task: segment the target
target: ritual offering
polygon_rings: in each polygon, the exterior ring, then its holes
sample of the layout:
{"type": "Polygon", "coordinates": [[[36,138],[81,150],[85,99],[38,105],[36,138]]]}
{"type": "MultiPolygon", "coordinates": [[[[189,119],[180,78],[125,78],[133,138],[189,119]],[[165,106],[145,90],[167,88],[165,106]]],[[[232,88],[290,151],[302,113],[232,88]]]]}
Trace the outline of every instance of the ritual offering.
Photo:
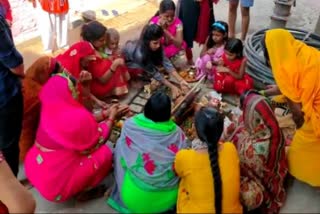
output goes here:
{"type": "Polygon", "coordinates": [[[180,71],[179,74],[186,82],[191,83],[196,82],[198,81],[196,77],[196,69],[194,67],[190,67],[192,68],[189,68],[185,70],[180,71]]]}

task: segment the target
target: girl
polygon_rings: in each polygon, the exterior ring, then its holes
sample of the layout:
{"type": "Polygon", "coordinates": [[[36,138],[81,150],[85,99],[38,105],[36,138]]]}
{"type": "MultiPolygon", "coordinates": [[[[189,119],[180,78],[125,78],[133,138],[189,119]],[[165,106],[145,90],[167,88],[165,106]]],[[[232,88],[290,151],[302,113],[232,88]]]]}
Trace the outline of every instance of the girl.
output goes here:
{"type": "Polygon", "coordinates": [[[195,116],[195,126],[199,139],[194,140],[192,144],[192,149],[188,150],[182,150],[177,153],[175,161],[175,170],[177,174],[181,179],[179,187],[177,205],[177,213],[242,213],[242,207],[240,203],[240,173],[239,160],[236,148],[232,143],[219,144],[219,140],[222,133],[224,120],[222,115],[214,108],[207,107],[199,110],[195,116]]]}
{"type": "Polygon", "coordinates": [[[120,38],[120,34],[117,30],[113,28],[109,28],[106,33],[106,45],[103,51],[103,52],[105,55],[104,57],[112,59],[117,59],[115,58],[121,57],[119,46],[120,38]]]}
{"type": "Polygon", "coordinates": [[[253,88],[253,81],[245,72],[246,65],[247,59],[243,57],[243,46],[242,41],[238,39],[233,38],[228,40],[225,46],[224,53],[221,59],[213,73],[214,77],[214,81],[213,88],[217,91],[223,93],[227,93],[241,95],[245,91],[253,88]]]}
{"type": "Polygon", "coordinates": [[[186,48],[186,44],[183,40],[183,25],[180,19],[176,17],[175,16],[175,10],[176,8],[174,2],[171,0],[162,0],[160,4],[159,10],[156,14],[151,20],[151,23],[156,24],[157,24],[163,28],[164,33],[164,37],[162,41],[161,41],[163,45],[164,49],[165,56],[169,58],[170,59],[178,55],[181,50],[185,50],[186,48]]]}
{"type": "Polygon", "coordinates": [[[94,95],[102,99],[108,96],[120,96],[124,95],[128,93],[128,81],[130,77],[124,62],[124,58],[119,58],[113,59],[109,57],[103,52],[106,45],[107,32],[107,28],[101,23],[96,21],[92,21],[82,27],[81,35],[84,40],[90,42],[95,49],[97,57],[95,61],[90,63],[88,67],[88,71],[92,74],[93,78],[91,85],[91,90],[94,95]]]}
{"type": "Polygon", "coordinates": [[[196,62],[197,74],[197,79],[199,79],[203,76],[209,74],[208,77],[211,81],[212,77],[211,70],[212,72],[213,65],[217,65],[224,52],[224,46],[228,38],[228,24],[222,21],[217,21],[212,25],[212,29],[202,50],[199,57],[196,62]]]}
{"type": "Polygon", "coordinates": [[[166,79],[163,76],[159,71],[159,67],[163,67],[169,73],[180,83],[180,87],[188,88],[188,84],[177,72],[172,64],[168,58],[164,55],[162,47],[161,40],[164,34],[163,29],[158,25],[154,24],[146,25],[142,33],[140,39],[136,41],[128,41],[123,50],[123,53],[125,57],[126,64],[129,69],[130,75],[138,76],[142,76],[143,72],[147,78],[153,78],[160,82],[166,86],[171,89],[173,99],[175,99],[181,94],[181,90],[166,79]]]}

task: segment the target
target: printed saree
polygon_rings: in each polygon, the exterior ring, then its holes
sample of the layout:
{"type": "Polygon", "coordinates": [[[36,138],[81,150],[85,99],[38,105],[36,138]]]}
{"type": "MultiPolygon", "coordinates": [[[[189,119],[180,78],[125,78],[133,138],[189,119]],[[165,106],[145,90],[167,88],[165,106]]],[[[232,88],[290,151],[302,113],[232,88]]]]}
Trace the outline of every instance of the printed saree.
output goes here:
{"type": "Polygon", "coordinates": [[[260,208],[266,213],[278,213],[286,197],[285,190],[283,186],[284,179],[287,173],[287,162],[285,154],[285,143],[276,119],[270,106],[262,96],[254,94],[249,94],[244,101],[243,110],[243,120],[232,136],[231,141],[235,143],[240,157],[241,185],[241,198],[245,206],[250,210],[260,208]]]}
{"type": "Polygon", "coordinates": [[[173,166],[175,155],[179,150],[186,147],[185,136],[179,127],[171,120],[166,122],[156,123],[146,118],[142,113],[134,117],[127,120],[123,126],[121,135],[117,142],[114,155],[115,173],[116,184],[108,201],[109,205],[121,213],[158,213],[163,212],[175,206],[177,198],[178,184],[179,178],[174,174],[173,166]]]}

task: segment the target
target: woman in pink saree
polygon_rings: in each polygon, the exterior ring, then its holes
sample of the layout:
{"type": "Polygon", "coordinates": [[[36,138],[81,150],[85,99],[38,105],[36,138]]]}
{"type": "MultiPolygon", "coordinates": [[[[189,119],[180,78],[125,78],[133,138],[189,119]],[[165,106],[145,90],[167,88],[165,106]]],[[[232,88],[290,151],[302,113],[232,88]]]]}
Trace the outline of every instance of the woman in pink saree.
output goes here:
{"type": "Polygon", "coordinates": [[[163,0],[160,4],[159,10],[157,13],[150,21],[151,24],[155,24],[159,25],[163,28],[165,36],[164,37],[162,41],[165,54],[166,57],[170,59],[171,58],[177,55],[181,50],[185,50],[186,48],[186,44],[183,39],[183,25],[180,19],[176,17],[175,16],[175,10],[176,8],[174,2],[171,0],[163,0]]]}
{"type": "MultiPolygon", "coordinates": [[[[97,123],[93,115],[81,104],[77,101],[78,93],[76,85],[76,81],[65,73],[61,73],[49,79],[42,89],[39,96],[41,104],[41,111],[40,120],[35,143],[28,153],[25,160],[25,169],[26,175],[31,183],[41,194],[45,198],[50,201],[59,202],[65,201],[83,191],[97,186],[106,176],[109,172],[112,166],[112,152],[105,142],[110,133],[114,118],[117,114],[110,107],[110,112],[109,117],[105,116],[103,122],[97,123]]],[[[81,82],[81,73],[79,81],[81,82]]]]}

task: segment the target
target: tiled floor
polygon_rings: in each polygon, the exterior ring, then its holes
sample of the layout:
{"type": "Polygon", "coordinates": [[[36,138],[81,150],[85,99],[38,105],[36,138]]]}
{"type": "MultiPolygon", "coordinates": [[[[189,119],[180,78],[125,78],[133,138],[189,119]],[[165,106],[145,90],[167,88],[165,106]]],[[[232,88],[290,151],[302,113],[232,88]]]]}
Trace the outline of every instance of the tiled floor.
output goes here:
{"type": "MultiPolygon", "coordinates": [[[[116,18],[101,20],[109,27],[115,27],[121,31],[121,41],[123,42],[129,39],[133,39],[137,38],[141,29],[143,24],[154,14],[157,9],[152,2],[147,2],[134,9],[132,7],[126,11],[123,8],[129,0],[117,0],[122,9],[116,8],[123,14],[116,18]]],[[[307,185],[295,180],[288,190],[288,194],[286,202],[280,213],[320,213],[320,192],[313,188],[307,185]]],[[[105,202],[103,198],[84,203],[78,203],[73,200],[60,204],[51,203],[42,198],[36,190],[32,187],[31,191],[36,199],[37,203],[37,207],[36,211],[40,213],[115,213],[105,202]]],[[[313,29],[320,10],[320,0],[298,0],[297,7],[292,9],[292,15],[289,20],[288,27],[300,27],[309,31],[313,29]]],[[[255,5],[251,10],[251,32],[268,26],[270,22],[269,16],[272,15],[273,1],[268,0],[255,1],[255,5]]],[[[25,63],[27,68],[41,53],[41,43],[39,38],[22,44],[21,43],[18,47],[25,57],[25,63]]],[[[221,0],[219,4],[215,7],[216,20],[227,20],[227,13],[228,9],[227,1],[221,0]]],[[[79,39],[79,27],[70,31],[70,44],[79,39]]],[[[196,57],[199,54],[200,48],[196,44],[194,52],[196,57]]],[[[19,177],[24,178],[24,174],[21,168],[19,177]]],[[[111,183],[112,178],[108,177],[105,182],[111,183]]],[[[238,29],[240,29],[240,19],[238,19],[238,29]]],[[[135,4],[139,4],[143,1],[138,0],[135,4]]],[[[134,92],[129,93],[134,95],[134,92]]]]}

